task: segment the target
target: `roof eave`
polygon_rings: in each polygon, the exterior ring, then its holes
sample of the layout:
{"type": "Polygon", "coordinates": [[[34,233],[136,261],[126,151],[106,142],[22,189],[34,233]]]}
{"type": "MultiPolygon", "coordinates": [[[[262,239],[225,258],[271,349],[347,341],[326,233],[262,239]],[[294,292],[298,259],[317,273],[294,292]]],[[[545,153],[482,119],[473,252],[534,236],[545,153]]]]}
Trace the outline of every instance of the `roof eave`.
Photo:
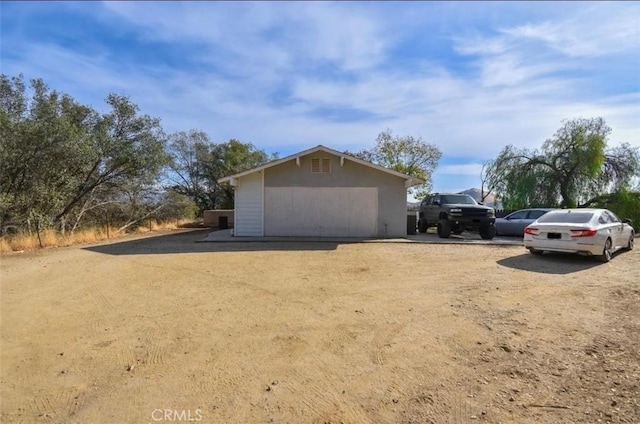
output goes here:
{"type": "Polygon", "coordinates": [[[220,184],[231,182],[235,179],[275,166],[282,164],[291,160],[297,160],[299,157],[308,155],[318,151],[322,151],[339,157],[344,158],[356,163],[405,179],[405,187],[409,188],[413,186],[423,184],[425,180],[395,171],[384,167],[326,147],[320,145],[289,156],[284,158],[275,160],[243,172],[221,178],[216,181],[220,184]]]}

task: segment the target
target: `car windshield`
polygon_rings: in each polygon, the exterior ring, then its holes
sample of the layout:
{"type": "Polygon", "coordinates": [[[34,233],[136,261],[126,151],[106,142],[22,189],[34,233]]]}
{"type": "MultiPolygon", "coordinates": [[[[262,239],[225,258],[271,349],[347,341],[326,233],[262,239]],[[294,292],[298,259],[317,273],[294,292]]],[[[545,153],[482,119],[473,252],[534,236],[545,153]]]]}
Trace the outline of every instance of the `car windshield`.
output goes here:
{"type": "Polygon", "coordinates": [[[471,197],[466,195],[442,195],[442,204],[464,204],[477,205],[476,201],[471,197]]]}
{"type": "Polygon", "coordinates": [[[537,222],[542,223],[573,223],[580,224],[589,222],[593,216],[593,212],[567,212],[560,211],[556,212],[549,212],[544,215],[537,220],[537,222]]]}

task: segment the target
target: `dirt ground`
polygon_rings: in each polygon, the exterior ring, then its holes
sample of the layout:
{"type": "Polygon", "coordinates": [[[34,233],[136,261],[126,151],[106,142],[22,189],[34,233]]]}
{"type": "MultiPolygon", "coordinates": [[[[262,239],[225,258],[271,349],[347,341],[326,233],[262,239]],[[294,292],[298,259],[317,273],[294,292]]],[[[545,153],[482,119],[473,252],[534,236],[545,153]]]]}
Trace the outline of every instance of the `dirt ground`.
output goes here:
{"type": "Polygon", "coordinates": [[[111,423],[197,422],[206,423],[561,423],[640,422],[640,249],[619,254],[606,265],[587,258],[561,255],[531,256],[522,246],[477,246],[382,243],[353,244],[319,243],[194,243],[207,234],[198,231],[5,256],[1,258],[1,423],[111,423]]]}

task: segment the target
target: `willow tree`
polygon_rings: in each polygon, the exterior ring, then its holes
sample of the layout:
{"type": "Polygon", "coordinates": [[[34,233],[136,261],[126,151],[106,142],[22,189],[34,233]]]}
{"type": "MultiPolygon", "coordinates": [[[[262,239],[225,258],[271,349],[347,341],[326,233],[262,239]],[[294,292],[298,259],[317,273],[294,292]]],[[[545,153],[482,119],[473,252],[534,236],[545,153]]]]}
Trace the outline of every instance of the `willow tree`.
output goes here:
{"type": "Polygon", "coordinates": [[[567,121],[551,138],[545,141],[540,149],[518,149],[511,145],[505,147],[491,163],[488,183],[493,186],[506,208],[518,208],[532,206],[551,206],[574,207],[587,203],[594,198],[627,187],[640,172],[640,154],[638,150],[625,143],[612,148],[607,146],[610,129],[602,117],[588,119],[575,119],[567,121]]]}

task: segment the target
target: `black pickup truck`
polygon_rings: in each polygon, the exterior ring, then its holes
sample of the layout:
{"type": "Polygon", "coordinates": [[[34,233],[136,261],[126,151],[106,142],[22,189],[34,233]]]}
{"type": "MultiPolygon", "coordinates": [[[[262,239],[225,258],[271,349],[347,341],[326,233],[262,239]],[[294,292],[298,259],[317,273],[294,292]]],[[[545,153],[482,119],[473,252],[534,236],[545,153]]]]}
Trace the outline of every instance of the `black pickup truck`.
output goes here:
{"type": "Polygon", "coordinates": [[[418,229],[419,233],[425,233],[429,227],[437,227],[437,232],[440,238],[448,238],[451,233],[458,235],[467,230],[474,231],[479,231],[480,236],[484,239],[492,239],[495,235],[495,212],[493,208],[478,204],[471,196],[463,194],[435,193],[428,196],[421,202],[419,212],[418,229]]]}

